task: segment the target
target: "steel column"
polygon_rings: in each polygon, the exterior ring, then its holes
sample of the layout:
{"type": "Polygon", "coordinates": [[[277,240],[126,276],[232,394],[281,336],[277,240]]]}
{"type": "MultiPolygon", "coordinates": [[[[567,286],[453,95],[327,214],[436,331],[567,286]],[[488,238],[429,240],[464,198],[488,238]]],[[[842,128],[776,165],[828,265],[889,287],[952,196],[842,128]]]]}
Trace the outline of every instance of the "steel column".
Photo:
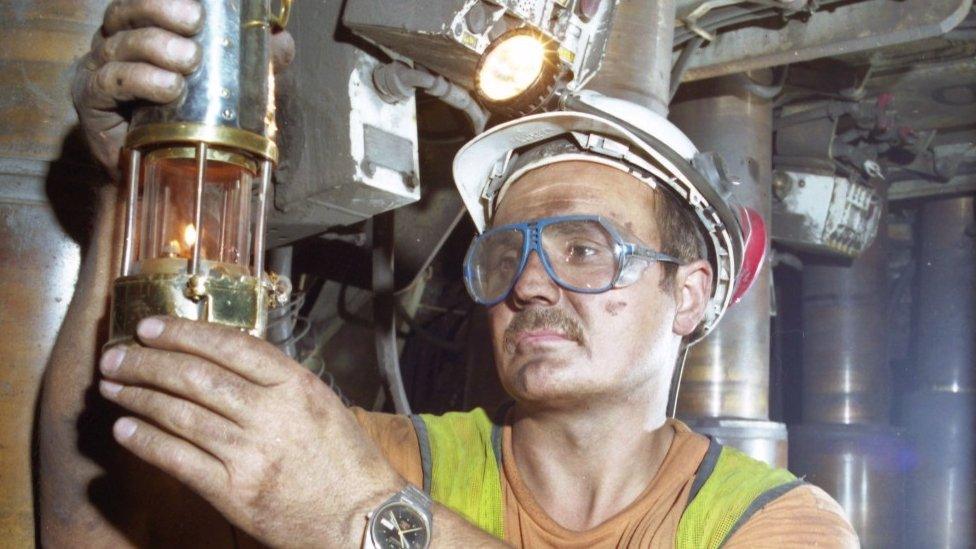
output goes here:
{"type": "Polygon", "coordinates": [[[919,208],[916,230],[917,246],[913,322],[915,366],[906,385],[914,391],[905,400],[902,407],[907,433],[912,443],[912,468],[909,472],[906,521],[908,545],[941,548],[973,546],[976,541],[976,423],[976,265],[976,220],[973,196],[927,202],[919,208]]]}
{"type": "MultiPolygon", "coordinates": [[[[787,436],[785,424],[769,422],[770,274],[768,262],[757,274],[753,287],[740,302],[732,306],[716,329],[702,341],[691,348],[686,361],[678,395],[677,415],[692,427],[771,465],[785,467],[787,462],[787,436]]],[[[747,92],[730,77],[684,87],[671,108],[671,118],[701,150],[718,152],[725,162],[728,173],[737,183],[734,193],[740,203],[757,211],[768,221],[771,211],[772,103],[747,92]]]]}
{"type": "Polygon", "coordinates": [[[956,199],[938,200],[925,203],[919,211],[917,233],[917,263],[914,319],[916,369],[912,386],[925,390],[953,392],[976,392],[976,238],[974,208],[974,198],[970,196],[956,199]]]}
{"type": "Polygon", "coordinates": [[[663,115],[667,115],[670,96],[669,92],[675,18],[675,0],[622,0],[616,8],[613,19],[611,32],[607,42],[602,67],[594,78],[586,87],[610,96],[634,102],[649,108],[663,115]]]}
{"type": "Polygon", "coordinates": [[[895,430],[885,425],[855,425],[810,423],[790,426],[790,458],[791,470],[829,493],[843,507],[863,546],[880,548],[901,547],[901,503],[904,499],[904,455],[902,442],[895,430]]]}
{"type": "Polygon", "coordinates": [[[803,273],[803,358],[802,415],[804,423],[869,424],[889,425],[891,385],[887,358],[886,317],[886,227],[882,218],[877,237],[870,247],[850,264],[806,264],[803,273]]]}
{"type": "MultiPolygon", "coordinates": [[[[683,417],[730,417],[759,420],[768,420],[770,295],[768,262],[757,275],[754,286],[739,303],[732,306],[716,329],[701,342],[691,348],[686,362],[678,400],[678,416],[683,417]]],[[[745,206],[754,208],[769,220],[771,206],[770,199],[772,139],[772,102],[748,94],[727,78],[684,89],[672,107],[671,118],[701,150],[719,152],[725,161],[729,174],[740,183],[735,188],[736,198],[745,206]]]]}
{"type": "Polygon", "coordinates": [[[883,212],[876,239],[861,255],[850,262],[807,262],[803,271],[802,296],[803,344],[802,424],[791,426],[790,464],[794,473],[808,477],[840,503],[865,547],[900,547],[904,494],[903,442],[899,433],[890,426],[891,376],[887,354],[887,229],[883,212]]]}
{"type": "Polygon", "coordinates": [[[44,368],[74,289],[80,259],[78,247],[64,227],[83,228],[85,213],[65,210],[83,208],[83,191],[95,172],[67,162],[81,162],[82,143],[71,132],[76,120],[70,96],[73,63],[88,50],[107,0],[13,0],[2,4],[4,49],[0,52],[0,152],[0,332],[0,535],[2,546],[31,548],[35,541],[31,461],[31,437],[37,396],[44,368]],[[57,209],[50,200],[59,202],[57,209]]]}

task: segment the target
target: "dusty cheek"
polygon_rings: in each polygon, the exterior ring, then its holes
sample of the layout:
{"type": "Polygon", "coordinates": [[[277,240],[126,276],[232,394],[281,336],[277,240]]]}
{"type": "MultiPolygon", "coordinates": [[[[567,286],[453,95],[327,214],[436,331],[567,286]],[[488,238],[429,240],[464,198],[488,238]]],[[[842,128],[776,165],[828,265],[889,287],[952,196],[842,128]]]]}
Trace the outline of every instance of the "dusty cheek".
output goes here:
{"type": "Polygon", "coordinates": [[[624,301],[610,301],[605,304],[604,309],[609,316],[616,317],[622,310],[626,308],[628,304],[624,301]]]}
{"type": "Polygon", "coordinates": [[[506,311],[498,311],[500,305],[488,310],[488,319],[489,333],[495,354],[496,360],[505,354],[504,349],[504,333],[512,318],[512,314],[506,314],[506,311]]]}

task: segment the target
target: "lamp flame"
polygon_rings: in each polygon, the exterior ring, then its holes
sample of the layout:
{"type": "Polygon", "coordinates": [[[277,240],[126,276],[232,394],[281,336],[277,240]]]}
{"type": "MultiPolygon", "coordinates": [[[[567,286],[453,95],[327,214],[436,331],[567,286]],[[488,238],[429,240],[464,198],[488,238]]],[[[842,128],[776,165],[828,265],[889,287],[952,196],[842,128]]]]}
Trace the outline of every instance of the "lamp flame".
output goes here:
{"type": "Polygon", "coordinates": [[[197,231],[193,224],[187,224],[183,231],[183,240],[187,248],[192,248],[196,244],[197,240],[197,231]]]}

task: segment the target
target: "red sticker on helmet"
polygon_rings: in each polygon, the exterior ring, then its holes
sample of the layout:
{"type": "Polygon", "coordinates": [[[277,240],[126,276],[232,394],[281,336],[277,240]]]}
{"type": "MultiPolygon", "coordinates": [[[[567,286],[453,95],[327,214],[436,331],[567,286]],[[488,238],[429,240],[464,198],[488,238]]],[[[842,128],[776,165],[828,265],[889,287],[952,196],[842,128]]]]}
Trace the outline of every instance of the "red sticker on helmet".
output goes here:
{"type": "Polygon", "coordinates": [[[766,231],[765,222],[759,212],[751,208],[742,207],[739,213],[743,231],[744,242],[742,266],[737,280],[732,299],[733,304],[739,302],[752,285],[756,276],[761,269],[766,256],[766,231]]]}

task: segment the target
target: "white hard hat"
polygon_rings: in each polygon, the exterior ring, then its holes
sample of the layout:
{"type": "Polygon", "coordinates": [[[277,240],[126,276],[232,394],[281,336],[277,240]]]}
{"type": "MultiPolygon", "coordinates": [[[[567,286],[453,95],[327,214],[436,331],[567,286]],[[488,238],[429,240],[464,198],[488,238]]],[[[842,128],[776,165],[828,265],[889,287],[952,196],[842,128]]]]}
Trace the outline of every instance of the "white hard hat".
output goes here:
{"type": "MultiPolygon", "coordinates": [[[[567,107],[573,109],[526,116],[497,126],[477,136],[460,149],[453,162],[453,175],[463,201],[478,231],[482,232],[488,225],[494,208],[511,183],[528,171],[552,163],[573,160],[583,160],[605,164],[630,173],[650,186],[665,184],[693,211],[705,238],[714,272],[712,294],[698,339],[712,329],[732,302],[738,299],[750,284],[759,264],[747,265],[744,273],[743,258],[751,232],[749,223],[762,222],[759,218],[736,206],[712,158],[700,155],[690,140],[664,117],[638,105],[585,90],[573,96],[567,107]],[[542,147],[542,153],[531,150],[562,136],[574,144],[570,147],[542,147]]],[[[759,263],[765,250],[765,237],[763,233],[759,263]]],[[[756,256],[754,242],[748,255],[756,256]]]]}

